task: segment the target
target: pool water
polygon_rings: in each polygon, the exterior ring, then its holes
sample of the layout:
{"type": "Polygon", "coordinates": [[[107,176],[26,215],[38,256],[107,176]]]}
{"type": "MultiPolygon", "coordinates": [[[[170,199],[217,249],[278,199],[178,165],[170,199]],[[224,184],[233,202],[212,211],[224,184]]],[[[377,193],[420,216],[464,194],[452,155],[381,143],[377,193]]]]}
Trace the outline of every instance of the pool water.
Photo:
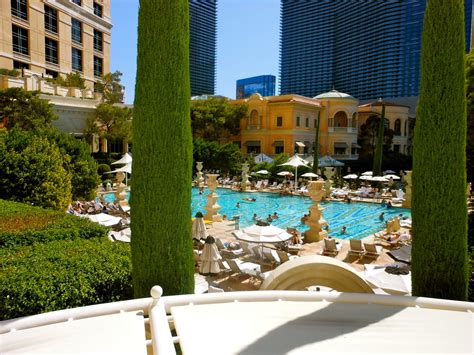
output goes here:
{"type": "MultiPolygon", "coordinates": [[[[294,227],[303,232],[309,228],[301,222],[301,217],[308,212],[313,202],[309,197],[293,196],[281,196],[273,193],[237,192],[226,189],[218,188],[215,192],[219,195],[218,204],[222,207],[219,214],[226,215],[230,219],[236,215],[240,215],[240,227],[245,227],[254,224],[253,213],[257,214],[258,218],[265,220],[269,214],[277,213],[279,218],[271,223],[281,228],[294,227]],[[256,198],[255,202],[244,201],[243,198],[256,198]],[[238,201],[241,208],[236,207],[238,201]]],[[[386,221],[401,214],[405,217],[411,218],[410,209],[406,209],[393,207],[389,209],[378,204],[355,202],[349,203],[329,201],[331,202],[321,202],[320,206],[324,208],[323,216],[329,225],[329,235],[343,239],[352,238],[359,239],[379,231],[385,228],[385,222],[379,219],[379,215],[384,212],[386,221]],[[346,226],[347,230],[346,234],[341,233],[342,226],[346,226]]],[[[192,211],[193,215],[200,210],[204,215],[209,191],[207,188],[201,196],[197,188],[192,188],[192,211]]],[[[105,194],[104,199],[108,202],[112,202],[116,197],[112,194],[105,194]]]]}

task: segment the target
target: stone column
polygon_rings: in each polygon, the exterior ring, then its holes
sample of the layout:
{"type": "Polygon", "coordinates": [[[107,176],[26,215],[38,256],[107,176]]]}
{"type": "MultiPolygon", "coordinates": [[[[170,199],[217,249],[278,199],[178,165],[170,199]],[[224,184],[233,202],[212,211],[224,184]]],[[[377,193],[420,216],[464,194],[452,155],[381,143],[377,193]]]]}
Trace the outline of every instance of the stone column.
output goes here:
{"type": "Polygon", "coordinates": [[[327,179],[324,183],[324,187],[325,191],[324,196],[326,199],[330,197],[331,195],[331,180],[333,177],[334,173],[333,168],[329,167],[327,167],[324,172],[324,176],[325,175],[327,179]]]}
{"type": "Polygon", "coordinates": [[[222,216],[217,212],[222,208],[217,202],[218,196],[215,191],[217,184],[216,178],[220,175],[216,174],[207,174],[208,183],[207,181],[210,192],[207,196],[208,200],[207,204],[205,207],[206,213],[204,217],[205,219],[213,221],[222,221],[222,216]]]}
{"type": "Polygon", "coordinates": [[[200,188],[204,186],[204,179],[202,171],[203,165],[203,163],[201,162],[196,162],[197,176],[197,187],[199,187],[200,188]]]}
{"type": "Polygon", "coordinates": [[[322,181],[311,181],[307,184],[309,184],[309,190],[308,188],[309,195],[313,201],[313,204],[310,209],[311,214],[306,223],[310,228],[309,230],[304,233],[306,243],[317,242],[322,240],[328,235],[327,231],[323,230],[322,227],[329,224],[323,219],[322,212],[325,208],[319,207],[319,202],[324,194],[323,188],[324,182],[322,181]]]}
{"type": "Polygon", "coordinates": [[[406,171],[406,174],[404,178],[405,184],[405,197],[404,195],[405,200],[402,203],[402,207],[407,208],[411,208],[412,198],[412,190],[411,192],[412,186],[412,171],[406,171]]]}
{"type": "Polygon", "coordinates": [[[247,190],[247,186],[250,184],[248,180],[248,175],[249,167],[246,163],[242,165],[242,174],[241,189],[242,191],[246,191],[247,190]]]}

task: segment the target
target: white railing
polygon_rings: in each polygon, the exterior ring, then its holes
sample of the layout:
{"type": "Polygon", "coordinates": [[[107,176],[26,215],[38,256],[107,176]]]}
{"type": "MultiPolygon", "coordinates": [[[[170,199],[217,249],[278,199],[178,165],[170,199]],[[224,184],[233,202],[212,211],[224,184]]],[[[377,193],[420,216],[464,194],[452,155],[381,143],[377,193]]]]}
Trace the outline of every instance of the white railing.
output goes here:
{"type": "Polygon", "coordinates": [[[192,305],[256,302],[280,302],[284,301],[299,302],[326,302],[352,304],[354,308],[358,305],[382,305],[394,307],[415,308],[424,308],[428,309],[470,313],[474,312],[474,303],[418,297],[353,293],[324,292],[290,291],[252,291],[217,293],[194,295],[166,296],[162,297],[163,290],[158,285],[151,290],[152,297],[126,301],[63,310],[4,321],[0,321],[0,335],[43,326],[54,324],[68,326],[67,323],[76,320],[116,314],[122,312],[141,311],[150,318],[143,321],[150,324],[151,339],[143,340],[148,347],[153,347],[153,354],[176,354],[175,345],[180,342],[180,338],[172,335],[171,329],[174,328],[174,320],[171,311],[172,307],[192,305]]]}
{"type": "Polygon", "coordinates": [[[94,92],[91,88],[82,89],[75,87],[66,87],[51,83],[39,74],[32,74],[29,73],[22,77],[14,77],[6,75],[0,75],[0,90],[11,88],[22,88],[28,91],[38,91],[44,94],[87,99],[93,99],[100,100],[103,94],[94,92]]]}

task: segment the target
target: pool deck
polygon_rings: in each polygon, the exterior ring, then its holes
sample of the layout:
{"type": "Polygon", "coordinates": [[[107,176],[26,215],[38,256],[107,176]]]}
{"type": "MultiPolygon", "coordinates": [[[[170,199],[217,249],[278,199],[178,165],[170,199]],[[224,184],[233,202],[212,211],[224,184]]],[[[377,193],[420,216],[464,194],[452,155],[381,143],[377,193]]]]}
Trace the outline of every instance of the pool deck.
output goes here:
{"type": "MultiPolygon", "coordinates": [[[[355,271],[360,272],[364,271],[364,264],[381,265],[390,264],[396,262],[386,253],[395,248],[377,243],[383,247],[381,255],[377,259],[371,258],[353,256],[348,254],[350,242],[346,240],[334,238],[341,243],[341,249],[335,258],[344,262],[355,269],[355,271]]],[[[260,286],[260,282],[249,278],[241,279],[236,279],[218,274],[212,278],[212,283],[227,291],[235,291],[258,290],[260,286]]],[[[231,221],[225,221],[223,222],[214,222],[206,226],[208,234],[218,238],[225,242],[234,242],[237,240],[232,236],[232,232],[235,231],[235,224],[231,221]]],[[[298,255],[302,256],[309,255],[321,255],[324,248],[324,241],[319,242],[303,244],[302,248],[298,255]]],[[[370,235],[362,239],[363,242],[374,242],[374,235],[370,235]]],[[[268,271],[272,269],[268,266],[264,265],[262,271],[268,271]]]]}

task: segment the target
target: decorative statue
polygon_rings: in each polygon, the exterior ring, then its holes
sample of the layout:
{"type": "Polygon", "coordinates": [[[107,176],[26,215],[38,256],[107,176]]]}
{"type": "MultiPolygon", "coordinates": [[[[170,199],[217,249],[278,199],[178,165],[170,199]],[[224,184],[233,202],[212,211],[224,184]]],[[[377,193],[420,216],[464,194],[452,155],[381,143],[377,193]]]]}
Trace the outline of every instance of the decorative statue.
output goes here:
{"type": "Polygon", "coordinates": [[[207,220],[214,221],[222,221],[222,216],[217,212],[222,208],[217,202],[218,196],[215,192],[217,185],[217,180],[218,174],[207,174],[207,182],[210,193],[207,195],[208,201],[205,207],[207,214],[203,217],[207,220]]]}
{"type": "Polygon", "coordinates": [[[313,204],[310,209],[310,213],[309,217],[305,223],[311,228],[305,232],[305,242],[317,242],[322,240],[328,235],[327,231],[322,229],[323,226],[328,226],[328,223],[324,219],[322,215],[323,208],[318,205],[325,193],[323,190],[324,181],[310,181],[308,191],[310,196],[313,201],[313,204]]]}

